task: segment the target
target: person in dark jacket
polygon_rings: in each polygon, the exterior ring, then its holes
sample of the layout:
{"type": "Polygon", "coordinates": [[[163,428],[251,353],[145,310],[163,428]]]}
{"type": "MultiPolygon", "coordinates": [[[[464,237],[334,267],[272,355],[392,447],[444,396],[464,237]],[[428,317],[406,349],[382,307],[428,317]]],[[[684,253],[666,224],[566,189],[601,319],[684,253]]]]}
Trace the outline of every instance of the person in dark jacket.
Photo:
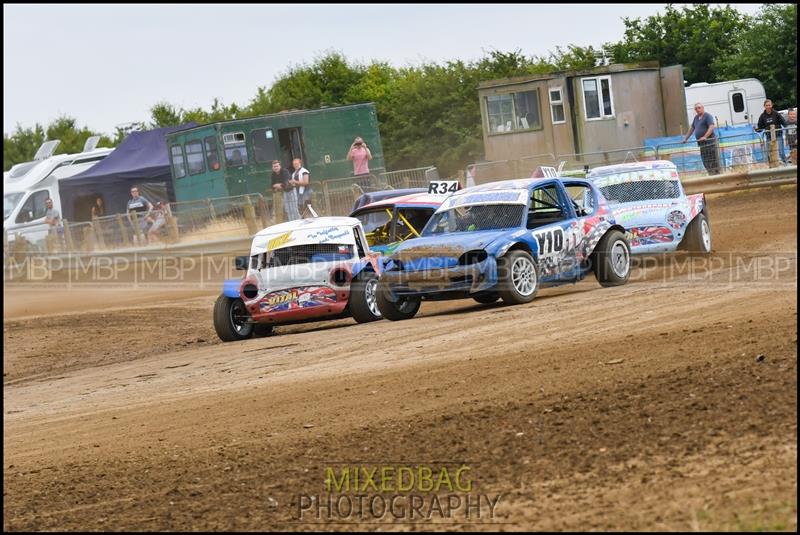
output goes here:
{"type": "Polygon", "coordinates": [[[778,130],[786,127],[786,122],[782,115],[773,109],[773,104],[771,100],[767,99],[764,103],[764,111],[759,117],[756,130],[759,132],[764,132],[767,145],[767,151],[771,158],[772,142],[770,128],[773,124],[777,130],[776,135],[778,142],[778,152],[780,160],[785,162],[785,154],[783,140],[783,131],[778,130]]]}

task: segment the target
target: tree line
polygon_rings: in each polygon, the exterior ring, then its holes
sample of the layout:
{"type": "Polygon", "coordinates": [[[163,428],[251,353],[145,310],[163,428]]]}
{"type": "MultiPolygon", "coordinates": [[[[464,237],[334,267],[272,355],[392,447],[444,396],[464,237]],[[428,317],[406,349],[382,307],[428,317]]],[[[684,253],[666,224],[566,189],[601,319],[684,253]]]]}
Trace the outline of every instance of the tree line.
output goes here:
{"type": "MultiPolygon", "coordinates": [[[[153,104],[148,121],[140,124],[144,128],[172,126],[191,121],[207,123],[292,110],[372,102],[376,105],[387,167],[393,169],[433,164],[447,175],[482,157],[483,147],[477,86],[482,81],[513,76],[539,74],[563,70],[592,68],[602,54],[617,63],[657,60],[663,65],[683,64],[686,82],[711,82],[752,77],[760,79],[777,110],[796,105],[797,66],[797,25],[795,4],[766,4],[755,17],[746,15],[729,6],[717,7],[700,4],[678,8],[668,4],[663,13],[643,18],[623,18],[625,29],[622,40],[595,48],[570,45],[557,48],[547,56],[527,56],[520,50],[506,52],[493,50],[474,61],[453,60],[442,63],[427,63],[417,66],[395,67],[379,60],[364,64],[350,61],[340,52],[329,51],[306,63],[292,65],[268,87],[260,87],[246,105],[228,104],[216,98],[209,108],[182,109],[166,101],[153,104]]],[[[4,133],[4,171],[19,162],[30,160],[44,139],[62,139],[57,153],[78,152],[93,131],[70,117],[60,117],[46,127],[37,124],[31,128],[16,127],[14,133],[4,133]]],[[[116,146],[127,133],[119,127],[112,136],[103,136],[100,146],[116,146]]]]}

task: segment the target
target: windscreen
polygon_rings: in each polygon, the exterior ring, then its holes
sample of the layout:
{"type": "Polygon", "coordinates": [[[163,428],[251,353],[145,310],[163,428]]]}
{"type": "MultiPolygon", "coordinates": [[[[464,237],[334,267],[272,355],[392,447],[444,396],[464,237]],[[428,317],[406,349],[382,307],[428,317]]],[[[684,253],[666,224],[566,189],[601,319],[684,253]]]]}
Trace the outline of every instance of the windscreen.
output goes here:
{"type": "Polygon", "coordinates": [[[24,193],[22,192],[17,192],[13,193],[9,193],[4,195],[4,220],[8,218],[11,214],[16,206],[20,201],[24,193]]]}
{"type": "Polygon", "coordinates": [[[390,232],[391,228],[392,210],[388,207],[373,210],[360,213],[354,216],[361,221],[367,240],[370,246],[387,244],[391,241],[390,232]]]}
{"type": "Polygon", "coordinates": [[[519,204],[484,204],[480,205],[468,205],[460,206],[434,214],[422,233],[423,236],[436,235],[457,232],[470,232],[490,230],[499,230],[519,227],[522,223],[522,219],[526,206],[519,204]]]}

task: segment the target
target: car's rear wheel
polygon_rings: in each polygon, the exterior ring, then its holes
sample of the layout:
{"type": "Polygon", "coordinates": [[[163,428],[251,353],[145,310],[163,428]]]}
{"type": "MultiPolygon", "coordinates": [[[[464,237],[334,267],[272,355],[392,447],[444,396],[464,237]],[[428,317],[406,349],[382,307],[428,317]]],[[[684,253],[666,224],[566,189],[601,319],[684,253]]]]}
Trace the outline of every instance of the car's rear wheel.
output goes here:
{"type": "Polygon", "coordinates": [[[496,302],[500,297],[499,292],[481,292],[483,293],[478,293],[472,296],[475,301],[482,304],[490,304],[496,302]]]}
{"type": "Polygon", "coordinates": [[[512,250],[498,260],[498,294],[507,304],[520,304],[532,301],[538,292],[539,283],[537,263],[527,251],[521,250],[512,250]]]}
{"type": "Polygon", "coordinates": [[[362,323],[380,320],[382,317],[377,301],[378,287],[378,277],[373,271],[361,272],[356,279],[352,281],[351,286],[349,306],[352,316],[357,322],[362,323]]]}
{"type": "Polygon", "coordinates": [[[379,284],[376,296],[377,304],[383,318],[393,321],[398,321],[410,319],[414,317],[420,308],[421,300],[419,297],[402,297],[392,302],[389,289],[379,284]]]}
{"type": "Polygon", "coordinates": [[[594,261],[593,266],[597,280],[604,287],[616,286],[624,284],[629,280],[631,267],[630,246],[623,233],[616,230],[610,230],[599,242],[593,254],[594,261]]]}
{"type": "Polygon", "coordinates": [[[683,241],[685,249],[690,252],[698,254],[710,254],[712,250],[711,230],[707,215],[703,211],[696,216],[690,223],[683,241]]]}
{"type": "Polygon", "coordinates": [[[251,337],[253,333],[254,324],[250,322],[250,317],[241,298],[234,298],[228,297],[223,294],[219,296],[215,303],[213,314],[213,321],[216,332],[219,338],[225,342],[243,340],[251,337]]]}

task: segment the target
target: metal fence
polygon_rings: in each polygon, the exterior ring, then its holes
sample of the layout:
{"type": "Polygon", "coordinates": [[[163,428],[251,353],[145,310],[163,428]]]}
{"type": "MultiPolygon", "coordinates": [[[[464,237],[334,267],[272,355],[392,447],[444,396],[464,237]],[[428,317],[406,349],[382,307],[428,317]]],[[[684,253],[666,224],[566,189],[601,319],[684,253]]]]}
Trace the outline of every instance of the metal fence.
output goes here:
{"type": "MultiPolygon", "coordinates": [[[[287,220],[281,193],[266,192],[266,195],[256,194],[172,203],[157,206],[147,217],[135,213],[110,215],[85,222],[64,221],[60,228],[49,230],[45,224],[9,234],[4,232],[4,254],[11,255],[85,253],[134,248],[161,247],[167,245],[250,237],[262,228],[287,220]]],[[[328,180],[313,184],[311,204],[317,215],[347,216],[351,211],[355,200],[364,192],[427,186],[428,181],[439,177],[435,166],[423,167],[364,176],[328,180]]],[[[312,215],[305,208],[300,214],[305,217],[312,215]]]]}
{"type": "Polygon", "coordinates": [[[720,173],[739,172],[777,166],[783,162],[796,164],[796,125],[785,128],[776,129],[775,142],[771,142],[766,132],[751,132],[734,135],[724,135],[703,150],[694,139],[684,143],[670,143],[592,152],[555,154],[547,153],[517,159],[479,162],[470,165],[466,171],[472,174],[476,184],[499,180],[531,177],[539,166],[559,167],[563,163],[562,172],[573,174],[600,166],[661,159],[673,161],[682,175],[689,177],[703,176],[720,173]]]}

